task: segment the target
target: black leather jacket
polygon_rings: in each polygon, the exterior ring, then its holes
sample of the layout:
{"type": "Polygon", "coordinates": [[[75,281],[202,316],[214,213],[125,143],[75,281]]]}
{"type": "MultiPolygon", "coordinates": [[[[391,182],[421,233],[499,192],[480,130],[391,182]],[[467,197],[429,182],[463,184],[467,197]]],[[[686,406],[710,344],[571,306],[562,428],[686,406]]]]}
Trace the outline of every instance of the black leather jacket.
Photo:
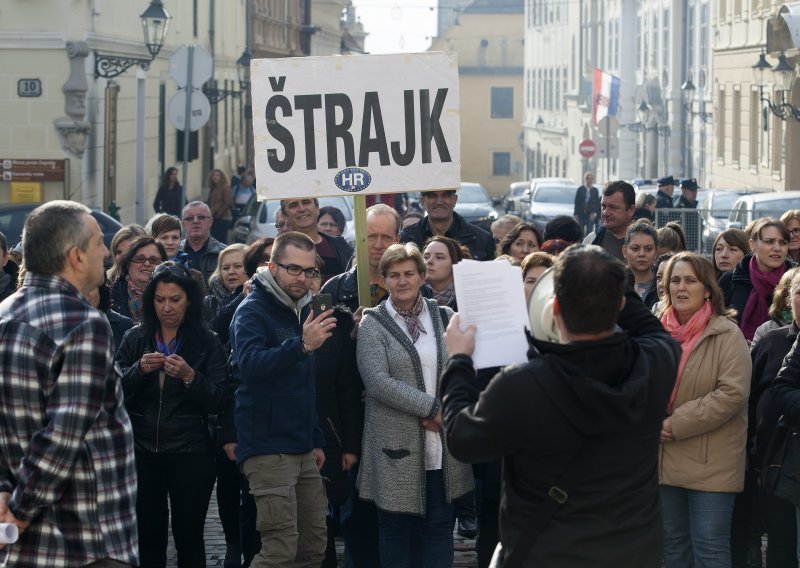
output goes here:
{"type": "MultiPolygon", "coordinates": [[[[468,247],[475,260],[493,260],[495,251],[495,245],[492,235],[487,231],[468,222],[458,214],[453,211],[453,221],[445,236],[449,237],[468,247]]],[[[427,214],[421,221],[401,231],[400,243],[415,242],[421,250],[426,242],[432,235],[428,220],[427,214]]]]}
{"type": "Polygon", "coordinates": [[[158,372],[140,375],[139,362],[144,353],[157,352],[153,337],[145,337],[141,324],[126,332],[116,358],[123,371],[122,384],[126,406],[132,422],[136,449],[151,452],[190,453],[211,451],[212,447],[208,427],[208,415],[221,413],[224,409],[229,396],[225,388],[227,373],[227,357],[214,333],[208,330],[199,333],[187,333],[177,352],[195,371],[195,379],[188,388],[181,380],[165,375],[162,389],[158,372]]]}

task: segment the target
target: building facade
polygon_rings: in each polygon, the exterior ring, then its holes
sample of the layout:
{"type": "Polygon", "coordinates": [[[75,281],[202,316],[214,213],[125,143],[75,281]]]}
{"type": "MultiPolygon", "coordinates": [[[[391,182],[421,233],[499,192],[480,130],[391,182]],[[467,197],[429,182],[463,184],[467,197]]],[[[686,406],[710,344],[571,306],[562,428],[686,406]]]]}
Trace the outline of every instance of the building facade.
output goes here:
{"type": "MultiPolygon", "coordinates": [[[[114,78],[104,78],[108,68],[94,64],[103,61],[120,62],[107,56],[150,60],[144,41],[140,17],[151,1],[118,2],[107,0],[78,3],[50,3],[45,11],[39,2],[4,2],[0,35],[0,106],[3,126],[0,130],[0,159],[70,160],[65,182],[45,182],[38,200],[66,198],[109,210],[113,201],[123,222],[144,222],[153,214],[152,203],[164,170],[172,165],[184,170],[177,129],[169,122],[169,102],[179,89],[170,75],[169,57],[185,44],[199,45],[213,56],[213,77],[205,86],[217,88],[212,99],[228,94],[211,105],[210,121],[189,144],[195,159],[187,164],[187,197],[201,197],[207,171],[213,166],[230,173],[243,159],[244,115],[237,76],[236,62],[245,48],[245,0],[205,1],[177,0],[166,3],[170,18],[163,47],[147,68],[134,65],[114,78]],[[37,96],[24,96],[18,85],[41,85],[37,96]]],[[[12,181],[0,181],[0,202],[12,200],[12,181]]]]}
{"type": "Polygon", "coordinates": [[[509,0],[498,4],[489,0],[476,0],[461,11],[457,21],[432,42],[431,51],[458,52],[461,123],[461,169],[463,181],[482,183],[495,198],[505,194],[510,183],[524,178],[524,156],[522,148],[523,88],[523,0],[509,0]]]}
{"type": "Polygon", "coordinates": [[[714,131],[703,122],[698,112],[710,105],[711,64],[710,27],[710,3],[706,0],[684,0],[680,2],[665,0],[603,0],[599,1],[525,0],[525,110],[524,123],[528,177],[559,176],[580,180],[586,171],[593,171],[599,180],[649,178],[670,174],[680,177],[697,177],[702,184],[711,157],[707,151],[714,131]],[[595,123],[593,93],[595,69],[620,78],[617,115],[601,125],[595,123]],[[693,107],[683,106],[681,88],[694,73],[694,83],[704,85],[692,92],[693,107]],[[596,153],[590,158],[582,158],[577,147],[586,138],[596,143],[596,153]]]}
{"type": "Polygon", "coordinates": [[[800,12],[800,2],[783,4],[769,0],[754,0],[747,2],[718,0],[718,10],[714,16],[715,34],[713,58],[715,73],[713,86],[715,143],[712,152],[711,171],[715,187],[747,188],[758,190],[786,191],[800,189],[800,166],[790,158],[800,146],[800,124],[790,113],[782,117],[771,110],[785,101],[800,106],[800,84],[795,80],[798,48],[789,32],[790,22],[796,28],[800,12]],[[777,65],[781,52],[785,53],[789,69],[787,73],[789,81],[785,84],[768,68],[761,77],[755,77],[752,69],[762,51],[766,51],[765,59],[773,68],[777,65]]]}

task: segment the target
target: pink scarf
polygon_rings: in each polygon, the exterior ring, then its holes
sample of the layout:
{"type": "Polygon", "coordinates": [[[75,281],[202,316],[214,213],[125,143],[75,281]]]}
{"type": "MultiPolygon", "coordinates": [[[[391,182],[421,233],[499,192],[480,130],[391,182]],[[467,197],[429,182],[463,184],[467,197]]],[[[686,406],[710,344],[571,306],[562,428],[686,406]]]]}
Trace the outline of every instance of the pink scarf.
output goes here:
{"type": "Polygon", "coordinates": [[[708,299],[699,310],[693,314],[689,321],[684,326],[679,323],[673,306],[661,318],[662,324],[671,336],[680,343],[682,351],[675,384],[670,397],[667,409],[668,416],[672,414],[674,403],[682,377],[683,371],[689,357],[714,314],[708,299]]]}
{"type": "Polygon", "coordinates": [[[741,316],[739,326],[748,342],[751,341],[757,328],[762,324],[770,319],[769,312],[769,298],[773,293],[786,269],[785,264],[770,272],[763,272],[758,268],[757,257],[753,255],[749,263],[749,272],[752,289],[743,312],[741,316]]]}

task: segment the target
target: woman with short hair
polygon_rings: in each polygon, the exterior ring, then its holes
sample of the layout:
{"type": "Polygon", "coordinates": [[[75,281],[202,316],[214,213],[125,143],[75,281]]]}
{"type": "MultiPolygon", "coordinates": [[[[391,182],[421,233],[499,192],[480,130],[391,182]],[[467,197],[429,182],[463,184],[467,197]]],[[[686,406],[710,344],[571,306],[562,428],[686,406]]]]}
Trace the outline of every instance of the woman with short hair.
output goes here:
{"type": "Polygon", "coordinates": [[[149,223],[149,232],[155,239],[161,243],[165,250],[169,260],[179,259],[182,252],[180,249],[182,230],[182,224],[179,218],[170,214],[162,213],[153,217],[149,223]]]}
{"type": "Polygon", "coordinates": [[[748,346],[732,319],[733,311],[725,307],[723,295],[717,284],[714,268],[709,261],[694,252],[680,252],[667,263],[665,274],[666,291],[661,316],[662,324],[682,348],[677,378],[670,397],[661,433],[660,477],[664,528],[664,563],[666,568],[706,568],[731,566],[731,524],[735,495],[744,489],[747,406],[751,374],[751,363],[748,346]]]}
{"type": "Polygon", "coordinates": [[[529,301],[533,288],[541,275],[549,268],[553,266],[555,261],[555,257],[545,252],[540,251],[529,254],[522,260],[521,267],[526,301],[529,301]]]}
{"type": "Polygon", "coordinates": [[[441,401],[438,397],[439,377],[448,355],[442,334],[453,311],[421,296],[420,290],[426,271],[424,259],[414,243],[393,244],[384,252],[379,268],[390,296],[375,308],[365,310],[359,329],[357,345],[358,365],[366,391],[366,409],[358,487],[360,498],[375,502],[378,509],[380,559],[382,568],[451,568],[453,561],[453,500],[474,489],[470,466],[456,461],[449,453],[442,429],[441,401]]]}
{"type": "Polygon", "coordinates": [[[317,224],[319,232],[332,236],[342,236],[346,227],[346,220],[341,210],[332,206],[320,207],[317,224]]]}
{"type": "Polygon", "coordinates": [[[732,271],[750,249],[749,240],[751,239],[747,233],[739,229],[729,229],[720,233],[716,238],[713,244],[712,250],[713,256],[713,262],[719,279],[723,274],[732,271]]]}

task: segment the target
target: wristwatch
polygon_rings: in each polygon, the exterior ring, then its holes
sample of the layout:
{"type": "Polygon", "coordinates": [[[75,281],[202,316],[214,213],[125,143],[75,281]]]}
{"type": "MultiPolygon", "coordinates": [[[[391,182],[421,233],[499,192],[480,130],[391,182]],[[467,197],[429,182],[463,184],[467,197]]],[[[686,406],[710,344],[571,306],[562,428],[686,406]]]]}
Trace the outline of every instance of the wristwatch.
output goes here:
{"type": "Polygon", "coordinates": [[[311,354],[312,350],[308,348],[304,340],[301,339],[301,349],[303,353],[307,356],[311,354]]]}

